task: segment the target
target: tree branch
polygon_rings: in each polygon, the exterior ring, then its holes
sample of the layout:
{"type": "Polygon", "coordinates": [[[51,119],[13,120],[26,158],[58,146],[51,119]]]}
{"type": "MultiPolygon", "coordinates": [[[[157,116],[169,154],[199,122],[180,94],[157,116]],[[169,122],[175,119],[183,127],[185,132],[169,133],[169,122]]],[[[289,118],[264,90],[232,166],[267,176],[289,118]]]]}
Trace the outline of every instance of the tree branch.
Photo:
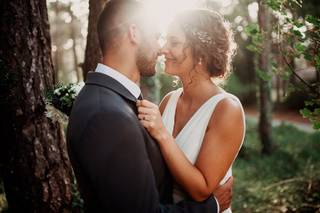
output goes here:
{"type": "MultiPolygon", "coordinates": [[[[281,45],[282,42],[279,42],[278,47],[279,48],[279,52],[281,55],[282,60],[283,60],[293,75],[300,81],[313,93],[317,95],[317,97],[320,97],[320,92],[318,91],[311,85],[300,76],[296,73],[294,69],[291,65],[287,60],[286,57],[282,56],[285,54],[283,54],[284,52],[281,45]]],[[[278,26],[278,34],[279,32],[279,24],[278,26]]]]}

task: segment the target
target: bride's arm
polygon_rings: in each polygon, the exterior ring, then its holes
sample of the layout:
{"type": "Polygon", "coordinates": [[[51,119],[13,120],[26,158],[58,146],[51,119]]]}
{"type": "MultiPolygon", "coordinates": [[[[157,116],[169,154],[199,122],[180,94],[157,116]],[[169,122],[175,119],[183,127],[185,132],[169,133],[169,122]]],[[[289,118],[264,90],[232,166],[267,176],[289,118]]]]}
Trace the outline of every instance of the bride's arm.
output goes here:
{"type": "Polygon", "coordinates": [[[218,104],[209,122],[207,130],[195,166],[190,162],[175,142],[173,137],[167,131],[162,122],[161,116],[158,107],[154,104],[145,100],[138,102],[139,118],[142,124],[147,128],[150,133],[158,142],[163,156],[171,172],[175,179],[194,200],[199,201],[203,201],[209,197],[217,187],[229,168],[236,156],[240,148],[244,131],[244,120],[241,107],[239,103],[230,99],[225,99],[218,104]]]}

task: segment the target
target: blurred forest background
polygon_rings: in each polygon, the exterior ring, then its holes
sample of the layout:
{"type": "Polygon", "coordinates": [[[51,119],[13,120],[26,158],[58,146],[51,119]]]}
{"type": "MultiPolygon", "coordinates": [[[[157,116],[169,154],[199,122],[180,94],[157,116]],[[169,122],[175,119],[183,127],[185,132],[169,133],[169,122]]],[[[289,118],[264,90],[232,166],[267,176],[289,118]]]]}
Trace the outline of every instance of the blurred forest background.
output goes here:
{"type": "MultiPolygon", "coordinates": [[[[234,166],[235,185],[232,208],[234,212],[320,212],[320,122],[320,0],[231,0],[158,1],[158,11],[164,20],[170,15],[166,11],[175,11],[187,6],[203,6],[219,11],[232,25],[238,46],[238,50],[233,62],[233,72],[226,81],[221,83],[225,90],[238,96],[245,107],[247,127],[245,143],[234,166]]],[[[83,82],[87,72],[94,69],[101,56],[96,37],[95,26],[99,12],[106,0],[33,0],[22,4],[15,0],[0,2],[1,22],[2,28],[0,57],[1,77],[0,85],[2,117],[1,127],[7,140],[1,144],[0,183],[0,212],[14,212],[23,209],[38,212],[82,212],[83,202],[77,191],[65,150],[65,141],[63,133],[65,123],[46,115],[45,92],[56,85],[83,82]],[[16,53],[9,54],[7,50],[15,49],[16,53]],[[13,60],[18,55],[21,60],[13,60]],[[40,34],[40,39],[33,39],[40,34]]],[[[142,79],[141,85],[145,98],[158,103],[166,93],[179,87],[179,80],[163,73],[163,65],[158,63],[156,76],[142,79]]],[[[62,115],[65,122],[68,118],[62,115]]]]}

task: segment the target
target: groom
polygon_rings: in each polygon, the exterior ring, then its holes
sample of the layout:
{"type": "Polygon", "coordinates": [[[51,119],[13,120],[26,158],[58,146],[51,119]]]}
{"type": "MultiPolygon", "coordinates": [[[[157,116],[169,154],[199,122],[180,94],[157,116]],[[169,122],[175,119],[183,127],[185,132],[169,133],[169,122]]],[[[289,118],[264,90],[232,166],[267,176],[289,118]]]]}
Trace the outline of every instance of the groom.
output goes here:
{"type": "MultiPolygon", "coordinates": [[[[123,213],[146,213],[165,212],[212,213],[219,212],[219,205],[213,196],[200,204],[187,199],[173,206],[172,201],[172,180],[157,145],[140,123],[137,117],[136,101],[142,96],[138,84],[141,76],[151,76],[155,74],[155,62],[160,48],[157,43],[158,35],[153,22],[144,18],[140,3],[133,0],[111,0],[106,5],[100,16],[98,24],[98,34],[103,56],[102,63],[97,66],[96,71],[88,73],[86,83],[74,104],[70,117],[67,134],[68,149],[70,158],[79,186],[81,194],[85,202],[85,211],[90,213],[100,212],[123,213]]],[[[221,206],[228,207],[231,201],[231,184],[229,183],[217,190],[216,194],[221,206]]]]}

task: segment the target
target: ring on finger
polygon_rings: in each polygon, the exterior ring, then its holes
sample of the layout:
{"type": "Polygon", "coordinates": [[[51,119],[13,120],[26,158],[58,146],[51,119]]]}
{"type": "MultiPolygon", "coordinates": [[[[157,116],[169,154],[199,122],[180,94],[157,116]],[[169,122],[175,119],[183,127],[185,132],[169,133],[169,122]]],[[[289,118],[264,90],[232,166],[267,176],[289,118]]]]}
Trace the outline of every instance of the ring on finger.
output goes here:
{"type": "Polygon", "coordinates": [[[150,121],[150,116],[148,115],[144,115],[144,120],[146,121],[150,121]]]}

